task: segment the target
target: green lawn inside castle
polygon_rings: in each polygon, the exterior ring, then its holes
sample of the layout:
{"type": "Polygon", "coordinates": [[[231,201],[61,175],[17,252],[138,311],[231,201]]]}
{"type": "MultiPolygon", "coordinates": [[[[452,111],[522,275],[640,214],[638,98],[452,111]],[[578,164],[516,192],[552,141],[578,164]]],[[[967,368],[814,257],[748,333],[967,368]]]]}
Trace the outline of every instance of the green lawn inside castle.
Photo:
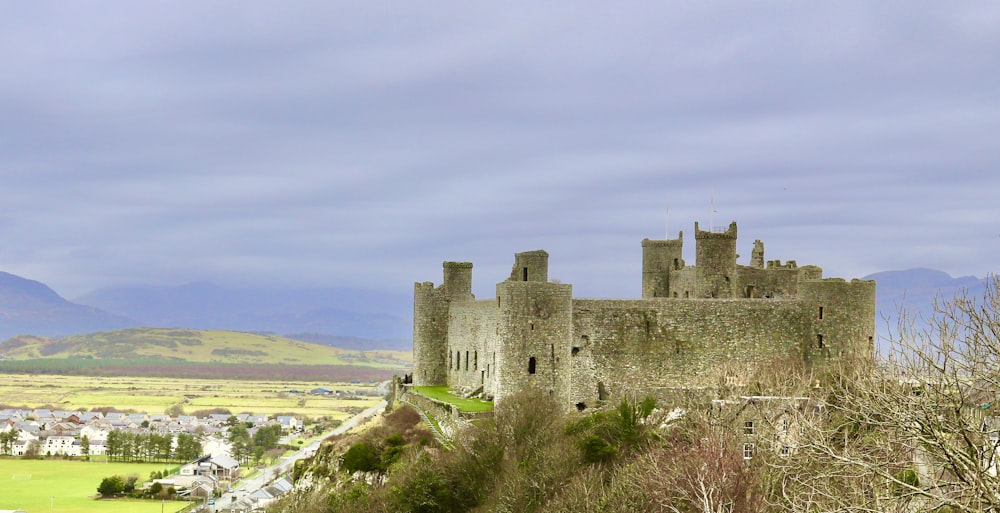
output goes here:
{"type": "Polygon", "coordinates": [[[426,394],[464,410],[472,405],[446,391],[461,390],[461,395],[501,403],[505,397],[527,389],[540,389],[568,409],[582,410],[616,403],[635,394],[663,398],[682,390],[711,389],[721,383],[742,381],[742,371],[762,362],[793,359],[812,366],[851,357],[874,358],[875,314],[875,281],[823,277],[823,269],[814,265],[799,266],[795,260],[765,260],[763,242],[756,240],[745,252],[751,256],[746,264],[738,263],[736,222],[725,228],[702,230],[694,223],[696,265],[687,265],[682,256],[684,232],[675,239],[642,241],[641,299],[574,299],[572,285],[548,280],[549,254],[542,250],[516,253],[510,276],[496,284],[495,296],[478,300],[472,293],[472,262],[443,262],[443,283],[417,282],[414,288],[414,354],[413,385],[426,394]]]}
{"type": "Polygon", "coordinates": [[[448,386],[418,386],[413,388],[413,391],[431,399],[454,405],[462,412],[475,413],[484,412],[493,410],[493,402],[478,398],[466,398],[453,394],[448,386]]]}

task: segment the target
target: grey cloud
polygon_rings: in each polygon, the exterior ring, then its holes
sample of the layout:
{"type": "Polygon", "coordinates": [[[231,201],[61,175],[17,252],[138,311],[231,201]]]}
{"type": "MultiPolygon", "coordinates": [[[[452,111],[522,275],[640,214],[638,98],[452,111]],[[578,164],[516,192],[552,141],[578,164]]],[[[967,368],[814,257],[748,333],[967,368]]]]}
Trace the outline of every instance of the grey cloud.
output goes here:
{"type": "Polygon", "coordinates": [[[926,265],[962,275],[991,272],[1000,236],[994,200],[1000,108],[996,96],[1000,10],[991,3],[838,2],[830,5],[698,3],[549,3],[526,6],[456,5],[244,4],[115,3],[102,5],[36,2],[16,4],[0,24],[6,71],[0,78],[0,164],[5,183],[0,192],[0,268],[47,282],[70,295],[114,283],[176,283],[198,280],[348,284],[396,288],[439,276],[441,259],[474,259],[480,292],[505,275],[513,252],[543,247],[552,253],[553,274],[589,296],[637,294],[638,240],[662,235],[669,206],[672,232],[684,229],[693,263],[693,221],[708,224],[714,195],[717,224],[740,221],[742,254],[759,237],[774,257],[819,264],[830,274],[851,277],[891,268],[926,265]]]}

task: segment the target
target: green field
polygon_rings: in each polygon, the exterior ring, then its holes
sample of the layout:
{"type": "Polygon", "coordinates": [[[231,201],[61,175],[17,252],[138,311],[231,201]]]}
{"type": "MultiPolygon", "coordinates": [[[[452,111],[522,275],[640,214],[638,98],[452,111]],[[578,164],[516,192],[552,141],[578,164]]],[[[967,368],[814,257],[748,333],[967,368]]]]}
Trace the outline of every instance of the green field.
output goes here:
{"type": "Polygon", "coordinates": [[[469,412],[493,411],[493,403],[491,402],[476,398],[463,398],[452,394],[448,386],[417,386],[412,389],[418,393],[427,397],[455,405],[462,411],[469,412]]]}
{"type": "Polygon", "coordinates": [[[51,339],[35,336],[17,336],[0,343],[0,352],[8,360],[17,361],[43,359],[76,360],[138,360],[247,365],[325,365],[383,369],[401,371],[409,368],[412,363],[411,352],[380,350],[363,351],[342,349],[269,335],[219,330],[194,330],[147,328],[136,328],[51,339]]]}
{"type": "Polygon", "coordinates": [[[114,407],[120,410],[133,410],[146,413],[162,413],[171,406],[180,405],[186,413],[213,408],[227,408],[233,413],[247,412],[266,415],[289,412],[295,415],[313,418],[326,417],[342,419],[350,416],[349,410],[371,407],[382,398],[371,396],[349,399],[289,393],[290,390],[306,391],[316,387],[348,391],[372,391],[371,385],[360,384],[320,382],[251,381],[241,380],[121,377],[114,378],[75,376],[7,374],[0,381],[0,398],[7,406],[32,408],[45,407],[68,410],[88,410],[99,407],[114,407]]]}
{"type": "Polygon", "coordinates": [[[129,499],[95,500],[96,490],[102,479],[115,474],[123,475],[137,474],[141,481],[145,481],[151,472],[164,469],[160,464],[135,464],[84,462],[65,460],[28,460],[4,458],[0,460],[0,509],[19,509],[32,513],[147,513],[177,512],[189,503],[179,501],[148,501],[129,499]]]}

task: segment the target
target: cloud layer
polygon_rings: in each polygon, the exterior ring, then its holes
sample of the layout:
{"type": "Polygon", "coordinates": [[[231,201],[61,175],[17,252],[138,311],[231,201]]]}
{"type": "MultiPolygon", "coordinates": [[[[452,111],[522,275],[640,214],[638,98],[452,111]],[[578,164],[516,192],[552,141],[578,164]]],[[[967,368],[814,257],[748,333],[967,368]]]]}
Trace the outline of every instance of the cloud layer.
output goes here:
{"type": "Polygon", "coordinates": [[[640,239],[664,237],[667,207],[671,234],[686,231],[688,263],[694,263],[693,224],[740,222],[740,252],[748,256],[754,239],[764,239],[769,257],[823,266],[827,275],[851,278],[882,270],[920,266],[982,276],[998,269],[1000,164],[1000,7],[994,2],[688,3],[549,2],[515,6],[484,3],[356,5],[338,2],[255,3],[83,2],[8,2],[0,28],[4,72],[0,76],[0,269],[48,283],[70,298],[101,286],[135,283],[176,284],[200,280],[253,285],[282,283],[406,288],[414,281],[439,280],[441,260],[475,261],[477,294],[490,296],[493,283],[506,277],[514,252],[543,248],[551,253],[550,276],[570,283],[581,296],[638,296],[640,239]]]}

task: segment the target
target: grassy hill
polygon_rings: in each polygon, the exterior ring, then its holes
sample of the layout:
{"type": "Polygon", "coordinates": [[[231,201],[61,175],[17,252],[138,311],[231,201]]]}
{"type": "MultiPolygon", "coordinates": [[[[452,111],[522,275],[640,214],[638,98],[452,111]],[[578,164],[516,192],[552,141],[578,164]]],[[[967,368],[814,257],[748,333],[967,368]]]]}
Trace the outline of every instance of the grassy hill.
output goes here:
{"type": "Polygon", "coordinates": [[[138,328],[88,334],[56,339],[33,336],[17,336],[0,343],[0,353],[5,361],[0,369],[15,370],[29,364],[35,369],[39,363],[54,368],[91,368],[93,363],[106,367],[137,368],[135,362],[143,362],[144,373],[154,362],[173,369],[172,375],[182,368],[247,368],[286,367],[295,369],[311,367],[331,367],[376,370],[383,374],[407,372],[412,365],[412,355],[408,352],[384,350],[361,351],[336,348],[269,335],[217,330],[199,330],[138,328]]]}

